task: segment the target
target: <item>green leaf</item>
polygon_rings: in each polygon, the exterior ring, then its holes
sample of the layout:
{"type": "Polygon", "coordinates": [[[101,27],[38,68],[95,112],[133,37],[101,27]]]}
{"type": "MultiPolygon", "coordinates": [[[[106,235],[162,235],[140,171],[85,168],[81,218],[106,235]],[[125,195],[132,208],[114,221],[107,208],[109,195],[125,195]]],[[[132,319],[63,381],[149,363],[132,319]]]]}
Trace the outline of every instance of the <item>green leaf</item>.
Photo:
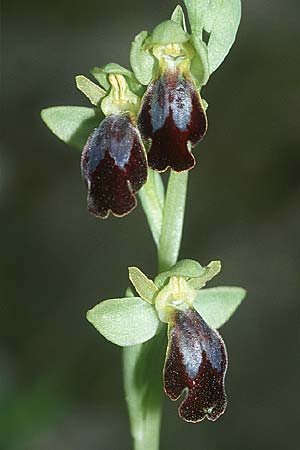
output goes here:
{"type": "Polygon", "coordinates": [[[130,346],[145,342],[150,339],[156,334],[159,324],[159,320],[156,312],[153,306],[145,302],[140,297],[126,297],[124,298],[111,299],[103,301],[87,312],[87,320],[108,340],[120,346],[130,346]]]}
{"type": "Polygon", "coordinates": [[[83,75],[79,75],[75,77],[76,83],[77,88],[90,100],[93,105],[98,106],[99,106],[100,102],[101,102],[102,98],[106,96],[106,91],[104,90],[99,86],[94,83],[83,75]]]}
{"type": "Polygon", "coordinates": [[[209,78],[210,72],[208,57],[208,50],[206,44],[202,41],[200,37],[196,35],[192,35],[190,41],[193,46],[195,50],[195,54],[192,60],[190,69],[193,76],[198,86],[202,86],[206,84],[209,78]]]}
{"type": "Polygon", "coordinates": [[[157,246],[159,245],[159,242],[162,224],[164,203],[164,189],[160,175],[152,169],[148,169],[148,178],[145,184],[138,193],[150,228],[152,233],[153,238],[157,246]]]}
{"type": "Polygon", "coordinates": [[[160,288],[164,285],[166,280],[172,276],[179,276],[187,278],[191,278],[198,277],[204,272],[205,272],[205,268],[204,268],[196,261],[188,259],[185,259],[178,262],[169,270],[161,273],[156,277],[154,282],[157,287],[160,288]]]}
{"type": "Polygon", "coordinates": [[[201,275],[196,278],[196,277],[188,281],[188,285],[193,288],[196,289],[200,289],[206,285],[206,283],[216,276],[221,270],[221,262],[219,261],[211,261],[207,266],[203,268],[203,271],[201,275]]]}
{"type": "Polygon", "coordinates": [[[130,62],[136,77],[138,81],[144,85],[148,85],[152,79],[156,64],[155,58],[149,50],[145,50],[144,47],[145,41],[148,35],[147,31],[142,31],[137,35],[132,43],[131,47],[130,56],[130,62]]]}
{"type": "Polygon", "coordinates": [[[188,16],[191,28],[192,33],[197,35],[197,34],[201,36],[206,12],[209,4],[211,0],[184,0],[188,13],[188,16]]]}
{"type": "Polygon", "coordinates": [[[220,65],[223,62],[235,40],[241,17],[241,0],[211,0],[204,25],[205,30],[210,33],[208,44],[208,59],[211,73],[215,71],[220,65]]]}
{"type": "Polygon", "coordinates": [[[187,33],[183,30],[181,25],[177,23],[172,20],[166,20],[155,27],[150,38],[147,39],[147,45],[167,45],[171,43],[183,43],[188,41],[189,37],[187,33]]]}
{"type": "Polygon", "coordinates": [[[238,287],[216,287],[214,288],[208,288],[199,291],[193,303],[195,309],[212,328],[220,328],[223,324],[229,320],[245,297],[246,293],[245,289],[238,287]]]}
{"type": "Polygon", "coordinates": [[[179,5],[177,5],[172,14],[171,19],[172,20],[180,25],[185,32],[187,32],[186,22],[183,10],[181,6],[179,5]]]}
{"type": "Polygon", "coordinates": [[[41,110],[41,118],[52,132],[60,139],[70,145],[78,149],[82,150],[86,142],[88,137],[94,128],[98,127],[103,117],[103,115],[99,109],[75,106],[57,106],[41,110]]]}
{"type": "Polygon", "coordinates": [[[153,281],[146,276],[139,268],[135,267],[129,267],[129,278],[136,290],[140,297],[149,303],[153,303],[153,299],[158,290],[156,286],[153,281]]]}

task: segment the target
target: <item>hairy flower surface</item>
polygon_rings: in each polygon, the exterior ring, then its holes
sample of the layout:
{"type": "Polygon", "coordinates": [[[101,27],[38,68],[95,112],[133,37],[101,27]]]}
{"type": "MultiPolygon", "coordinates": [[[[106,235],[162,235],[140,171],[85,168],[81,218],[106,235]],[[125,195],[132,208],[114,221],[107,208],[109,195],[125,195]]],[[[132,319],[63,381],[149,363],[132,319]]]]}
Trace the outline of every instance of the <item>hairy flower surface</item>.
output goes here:
{"type": "Polygon", "coordinates": [[[211,328],[192,307],[185,311],[175,311],[172,321],[169,326],[169,341],[164,371],[164,389],[170,399],[177,400],[187,387],[187,394],[179,408],[179,415],[185,420],[191,422],[199,422],[206,417],[211,420],[215,420],[224,412],[226,405],[226,398],[224,380],[227,367],[227,360],[225,344],[217,332],[211,328]]]}
{"type": "Polygon", "coordinates": [[[173,170],[178,172],[192,169],[195,164],[195,159],[188,147],[188,141],[193,147],[197,144],[206,132],[207,125],[206,116],[201,103],[199,95],[191,78],[175,69],[167,69],[158,79],[152,82],[148,88],[144,97],[138,120],[138,124],[142,135],[145,140],[151,140],[150,149],[148,153],[148,163],[150,167],[161,172],[166,170],[169,167],[173,170]]]}
{"type": "Polygon", "coordinates": [[[106,218],[110,211],[116,216],[123,216],[131,211],[136,205],[136,199],[134,194],[141,188],[146,181],[147,177],[147,165],[145,151],[138,131],[130,114],[113,114],[106,117],[88,139],[82,154],[82,173],[88,189],[88,210],[97,217],[106,218]]]}

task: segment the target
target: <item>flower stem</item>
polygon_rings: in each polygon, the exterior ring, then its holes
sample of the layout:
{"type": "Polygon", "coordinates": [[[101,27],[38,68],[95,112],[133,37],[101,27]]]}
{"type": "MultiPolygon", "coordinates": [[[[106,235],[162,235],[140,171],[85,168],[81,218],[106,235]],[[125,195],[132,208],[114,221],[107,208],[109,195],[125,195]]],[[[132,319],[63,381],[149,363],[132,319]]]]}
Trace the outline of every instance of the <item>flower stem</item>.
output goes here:
{"type": "Polygon", "coordinates": [[[180,248],[183,228],[186,198],[188,175],[188,171],[179,173],[171,172],[168,185],[166,197],[163,214],[163,218],[158,251],[158,258],[159,272],[167,270],[177,262],[177,260],[180,248]]]}
{"type": "MultiPolygon", "coordinates": [[[[143,344],[124,348],[123,355],[123,368],[125,393],[129,413],[131,433],[134,441],[134,450],[159,450],[160,430],[162,411],[162,400],[163,390],[162,375],[167,339],[165,325],[154,338],[143,344]]],[[[188,172],[176,173],[171,171],[165,200],[160,177],[157,173],[150,171],[148,181],[140,195],[142,205],[158,251],[158,260],[159,272],[167,270],[176,263],[180,248],[184,218],[185,205],[188,176],[188,172]]]]}

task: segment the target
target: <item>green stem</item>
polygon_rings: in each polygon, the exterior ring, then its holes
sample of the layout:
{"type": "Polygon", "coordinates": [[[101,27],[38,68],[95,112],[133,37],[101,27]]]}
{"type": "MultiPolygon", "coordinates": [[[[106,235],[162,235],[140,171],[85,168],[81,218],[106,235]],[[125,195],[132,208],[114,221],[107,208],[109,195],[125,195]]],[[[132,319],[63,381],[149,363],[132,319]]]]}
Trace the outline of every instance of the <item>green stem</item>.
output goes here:
{"type": "MultiPolygon", "coordinates": [[[[162,374],[167,338],[165,326],[161,328],[161,332],[149,341],[143,344],[125,348],[123,352],[123,366],[125,394],[129,413],[131,433],[134,441],[134,450],[159,450],[160,431],[162,411],[162,397],[163,393],[162,374]]],[[[160,272],[168,269],[176,263],[180,247],[183,228],[188,172],[178,173],[171,172],[168,185],[165,201],[160,176],[150,170],[148,181],[140,194],[141,201],[155,242],[158,249],[158,264],[160,272]]]]}
{"type": "Polygon", "coordinates": [[[188,171],[179,173],[171,172],[168,185],[165,204],[164,208],[163,219],[158,252],[158,258],[159,272],[166,271],[176,263],[180,249],[184,219],[185,208],[188,176],[188,171]]]}

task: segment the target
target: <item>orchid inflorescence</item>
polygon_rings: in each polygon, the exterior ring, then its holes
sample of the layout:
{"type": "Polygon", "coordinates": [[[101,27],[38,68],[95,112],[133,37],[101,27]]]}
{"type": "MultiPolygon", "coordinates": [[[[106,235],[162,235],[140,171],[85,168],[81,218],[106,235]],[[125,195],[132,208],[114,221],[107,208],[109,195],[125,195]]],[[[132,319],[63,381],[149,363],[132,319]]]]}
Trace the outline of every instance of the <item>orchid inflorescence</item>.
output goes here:
{"type": "MultiPolygon", "coordinates": [[[[97,217],[107,218],[110,214],[121,217],[133,210],[137,203],[135,194],[140,191],[141,197],[148,184],[159,182],[163,191],[163,185],[158,174],[168,169],[175,173],[190,171],[196,164],[192,151],[207,132],[206,102],[199,93],[212,73],[221,64],[234,41],[240,18],[240,0],[185,0],[190,26],[188,33],[184,12],[178,4],[170,19],[158,24],[150,35],[147,31],[140,32],[133,41],[130,55],[131,71],[113,62],[90,70],[98,85],[82,75],[76,76],[76,85],[96,108],[72,107],[53,107],[42,111],[42,118],[57,136],[70,144],[83,149],[81,163],[82,174],[88,190],[88,210],[97,217]],[[153,172],[157,178],[153,183],[153,172]]],[[[144,343],[167,330],[168,342],[163,373],[164,391],[170,399],[177,400],[185,391],[186,395],[179,408],[179,416],[190,422],[198,422],[206,418],[216,420],[224,411],[227,404],[224,383],[227,366],[227,354],[224,341],[216,330],[228,320],[245,296],[245,290],[238,287],[216,287],[203,289],[207,283],[221,271],[221,264],[216,260],[204,267],[194,260],[185,259],[180,261],[158,274],[152,282],[138,267],[129,267],[129,277],[137,295],[129,288],[126,297],[102,301],[87,313],[87,318],[104,337],[119,346],[129,347],[144,343]]],[[[158,231],[151,231],[158,245],[161,223],[158,231]]]]}

